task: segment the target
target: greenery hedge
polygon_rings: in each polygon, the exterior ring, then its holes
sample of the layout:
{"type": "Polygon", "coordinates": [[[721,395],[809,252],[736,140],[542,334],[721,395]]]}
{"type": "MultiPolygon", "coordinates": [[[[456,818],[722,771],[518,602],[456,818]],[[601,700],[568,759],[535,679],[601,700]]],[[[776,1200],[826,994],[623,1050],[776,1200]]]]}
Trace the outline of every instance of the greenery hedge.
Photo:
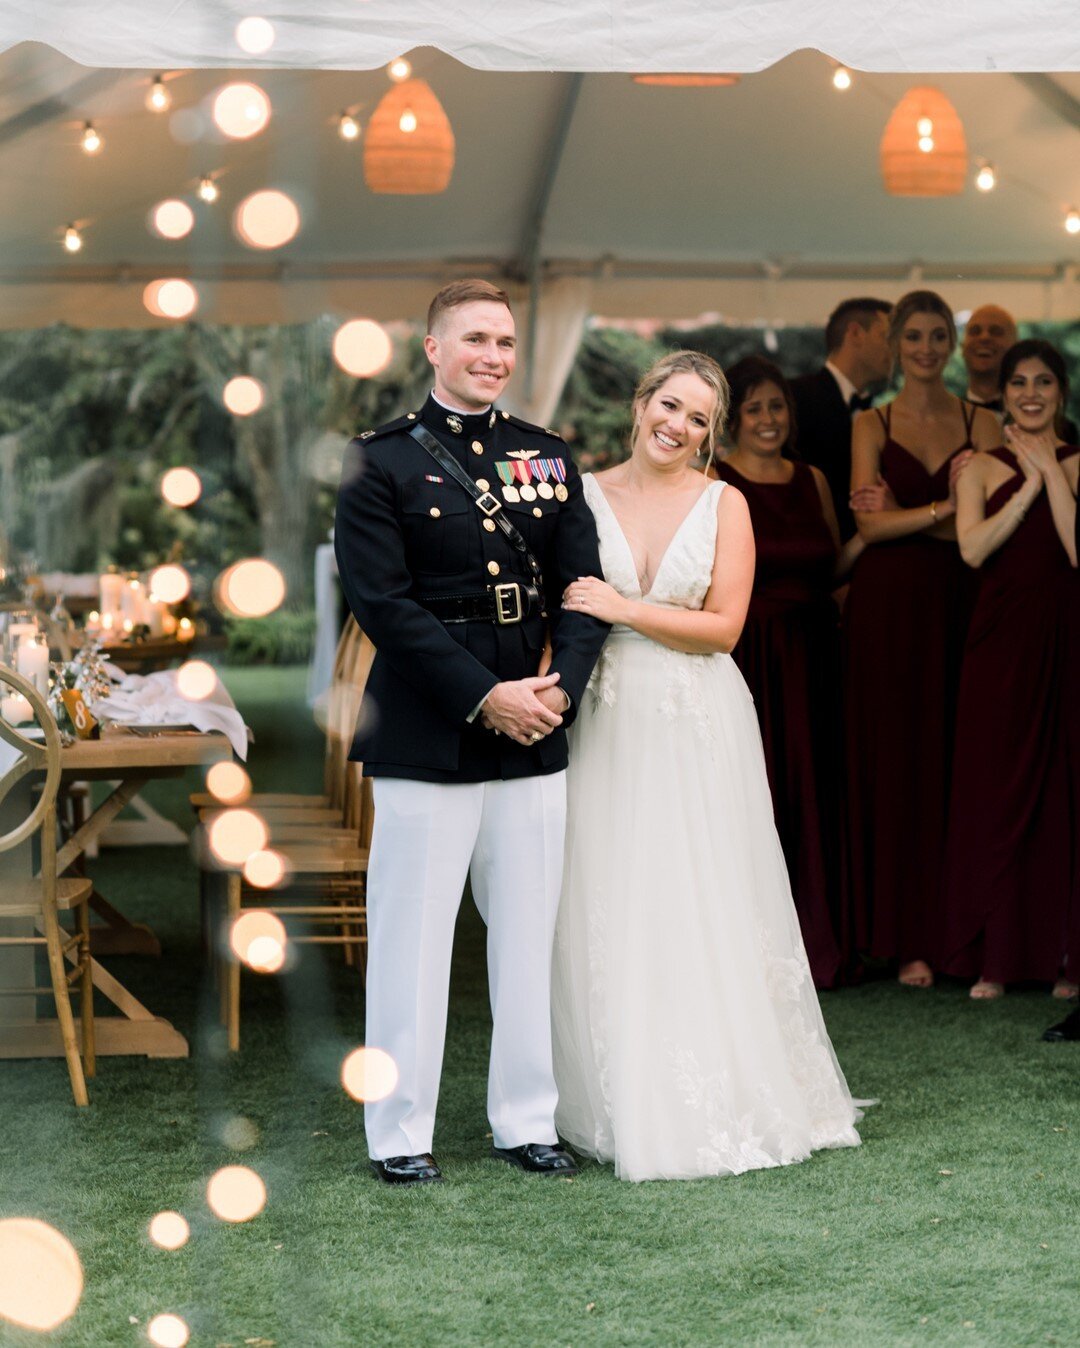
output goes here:
{"type": "Polygon", "coordinates": [[[230,618],[226,620],[226,634],[228,639],[227,662],[234,666],[273,665],[292,665],[304,663],[309,659],[313,646],[316,622],[315,612],[311,608],[297,611],[282,610],[262,618],[230,618]]]}

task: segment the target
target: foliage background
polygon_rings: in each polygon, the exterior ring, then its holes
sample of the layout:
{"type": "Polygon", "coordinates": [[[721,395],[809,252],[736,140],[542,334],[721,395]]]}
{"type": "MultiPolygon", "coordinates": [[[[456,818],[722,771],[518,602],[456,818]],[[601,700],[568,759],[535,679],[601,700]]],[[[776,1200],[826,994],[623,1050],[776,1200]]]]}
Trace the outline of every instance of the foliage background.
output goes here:
{"type": "MultiPolygon", "coordinates": [[[[379,378],[357,381],[338,369],[329,355],[335,320],[326,318],[305,325],[258,328],[213,328],[196,325],[144,331],[80,331],[60,325],[38,331],[0,333],[0,564],[5,543],[47,570],[93,570],[109,562],[140,571],[180,554],[204,597],[220,569],[243,556],[261,553],[281,565],[289,585],[289,608],[300,613],[312,605],[312,548],[328,536],[343,447],[352,435],[419,405],[430,385],[420,332],[408,325],[395,327],[395,360],[379,378]],[[196,468],[204,482],[204,496],[190,512],[167,507],[158,494],[159,477],[167,467],[184,464],[196,468]],[[220,401],[228,377],[252,373],[268,387],[266,406],[251,418],[232,417],[220,401]]],[[[768,353],[790,376],[819,367],[825,354],[819,329],[635,326],[589,328],[555,418],[582,469],[599,468],[624,457],[630,428],[630,402],[639,374],[663,351],[687,346],[710,353],[725,367],[749,352],[768,353]]],[[[1080,363],[1080,323],[1025,325],[1024,335],[1044,335],[1059,345],[1072,369],[1080,363]]],[[[295,659],[303,646],[304,623],[280,623],[282,652],[295,659]]],[[[946,378],[957,392],[964,388],[963,367],[955,355],[946,378]]],[[[240,635],[247,659],[260,659],[256,642],[240,635]]],[[[1080,395],[1072,393],[1071,416],[1080,418],[1080,395]]]]}

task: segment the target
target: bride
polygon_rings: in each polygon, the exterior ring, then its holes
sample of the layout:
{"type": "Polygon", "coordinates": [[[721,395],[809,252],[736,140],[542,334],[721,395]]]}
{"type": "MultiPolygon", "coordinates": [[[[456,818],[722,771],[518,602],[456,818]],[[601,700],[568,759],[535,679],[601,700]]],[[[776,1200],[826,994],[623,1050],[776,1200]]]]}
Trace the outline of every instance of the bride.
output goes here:
{"type": "Polygon", "coordinates": [[[816,1148],[858,1146],[857,1112],[829,1042],[813,986],[777,835],[753,701],[731,656],[747,612],[754,570],[753,538],[746,502],[735,487],[705,478],[690,465],[700,452],[712,453],[729,402],[725,378],[716,363],[697,352],[676,352],[658,361],[638,385],[630,459],[608,471],[584,477],[585,495],[597,520],[604,577],[576,579],[565,591],[564,606],[614,624],[572,731],[565,869],[554,959],[553,1019],[559,1131],[577,1150],[613,1164],[619,1177],[631,1180],[726,1175],[803,1160],[816,1148]]]}

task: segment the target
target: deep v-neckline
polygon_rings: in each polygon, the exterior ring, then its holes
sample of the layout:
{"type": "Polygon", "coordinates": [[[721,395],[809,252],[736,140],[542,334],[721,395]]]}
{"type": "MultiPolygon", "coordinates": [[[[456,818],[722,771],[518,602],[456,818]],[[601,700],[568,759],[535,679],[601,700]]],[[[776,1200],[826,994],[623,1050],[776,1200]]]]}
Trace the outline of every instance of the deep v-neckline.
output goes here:
{"type": "Polygon", "coordinates": [[[676,542],[694,514],[701,502],[708,494],[712,483],[707,480],[705,487],[684,515],[665,548],[656,567],[648,590],[643,591],[633,550],[616,513],[594,474],[588,474],[606,509],[611,517],[630,564],[639,598],[643,601],[654,592],[666,562],[676,542]]]}

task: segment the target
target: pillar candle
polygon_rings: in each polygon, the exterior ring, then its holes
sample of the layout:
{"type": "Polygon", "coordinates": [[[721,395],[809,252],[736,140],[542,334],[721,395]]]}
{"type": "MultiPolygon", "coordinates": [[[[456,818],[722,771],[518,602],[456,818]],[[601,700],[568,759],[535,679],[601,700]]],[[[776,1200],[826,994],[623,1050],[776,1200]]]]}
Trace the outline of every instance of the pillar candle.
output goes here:
{"type": "Polygon", "coordinates": [[[15,652],[15,670],[34,683],[38,691],[44,697],[48,696],[49,651],[47,643],[41,639],[24,641],[15,652]]]}

